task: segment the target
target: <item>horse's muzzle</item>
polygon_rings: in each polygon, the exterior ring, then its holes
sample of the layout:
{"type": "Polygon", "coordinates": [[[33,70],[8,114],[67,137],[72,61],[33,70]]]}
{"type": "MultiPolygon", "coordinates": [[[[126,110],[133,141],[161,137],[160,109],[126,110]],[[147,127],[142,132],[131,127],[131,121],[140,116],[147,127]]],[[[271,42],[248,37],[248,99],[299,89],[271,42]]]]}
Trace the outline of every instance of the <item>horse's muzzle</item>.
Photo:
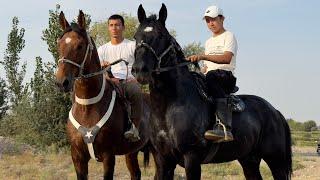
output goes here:
{"type": "Polygon", "coordinates": [[[136,66],[133,66],[131,71],[132,75],[136,78],[139,83],[145,85],[143,84],[148,84],[151,77],[151,73],[146,69],[148,68],[140,68],[136,66]]]}
{"type": "Polygon", "coordinates": [[[65,92],[66,93],[71,91],[72,87],[72,83],[70,79],[69,78],[65,78],[62,80],[56,80],[56,82],[55,83],[57,87],[58,87],[61,92],[65,92]]]}

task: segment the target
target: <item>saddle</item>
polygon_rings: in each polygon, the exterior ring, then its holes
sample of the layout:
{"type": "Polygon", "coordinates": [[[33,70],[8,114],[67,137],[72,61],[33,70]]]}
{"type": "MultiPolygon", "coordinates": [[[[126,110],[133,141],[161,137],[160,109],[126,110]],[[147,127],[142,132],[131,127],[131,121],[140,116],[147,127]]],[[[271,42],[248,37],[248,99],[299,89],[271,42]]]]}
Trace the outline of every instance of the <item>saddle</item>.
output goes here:
{"type": "MultiPolygon", "coordinates": [[[[193,71],[191,71],[191,73],[194,78],[197,85],[197,88],[199,93],[203,100],[204,100],[210,103],[210,104],[214,104],[214,99],[210,96],[209,96],[207,84],[206,79],[204,74],[193,71]]],[[[240,89],[236,86],[235,86],[230,93],[232,93],[227,97],[231,100],[229,101],[233,112],[242,112],[245,108],[245,104],[239,96],[232,94],[238,91],[240,89]]]]}

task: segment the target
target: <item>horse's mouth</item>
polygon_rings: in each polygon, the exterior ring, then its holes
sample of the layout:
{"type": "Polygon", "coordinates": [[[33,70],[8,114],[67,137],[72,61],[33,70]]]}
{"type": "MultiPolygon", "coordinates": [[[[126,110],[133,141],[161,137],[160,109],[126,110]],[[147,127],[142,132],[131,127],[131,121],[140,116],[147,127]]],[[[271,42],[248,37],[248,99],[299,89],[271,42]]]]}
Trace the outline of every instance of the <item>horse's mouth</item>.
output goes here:
{"type": "Polygon", "coordinates": [[[151,79],[149,74],[147,73],[135,73],[134,75],[136,79],[140,84],[145,85],[145,84],[149,84],[150,80],[151,79]]]}
{"type": "Polygon", "coordinates": [[[144,77],[142,77],[138,76],[137,79],[138,82],[143,85],[150,83],[149,82],[148,78],[144,77]]]}

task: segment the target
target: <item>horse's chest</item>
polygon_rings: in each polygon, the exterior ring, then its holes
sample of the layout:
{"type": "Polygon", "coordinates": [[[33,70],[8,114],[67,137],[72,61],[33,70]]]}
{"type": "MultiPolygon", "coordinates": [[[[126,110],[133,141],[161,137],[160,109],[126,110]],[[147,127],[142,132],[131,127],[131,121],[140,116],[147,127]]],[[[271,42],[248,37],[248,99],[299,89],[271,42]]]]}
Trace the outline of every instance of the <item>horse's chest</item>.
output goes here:
{"type": "Polygon", "coordinates": [[[170,125],[163,123],[165,122],[153,121],[152,126],[153,127],[152,132],[152,136],[151,140],[153,144],[157,150],[158,151],[166,154],[171,152],[175,145],[174,146],[175,139],[174,135],[173,130],[170,126],[170,125]]]}
{"type": "Polygon", "coordinates": [[[169,134],[171,133],[167,130],[162,129],[158,129],[157,131],[153,133],[153,137],[150,139],[152,140],[154,145],[158,152],[160,152],[164,154],[167,154],[171,152],[174,147],[174,140],[172,139],[172,135],[169,134]]]}

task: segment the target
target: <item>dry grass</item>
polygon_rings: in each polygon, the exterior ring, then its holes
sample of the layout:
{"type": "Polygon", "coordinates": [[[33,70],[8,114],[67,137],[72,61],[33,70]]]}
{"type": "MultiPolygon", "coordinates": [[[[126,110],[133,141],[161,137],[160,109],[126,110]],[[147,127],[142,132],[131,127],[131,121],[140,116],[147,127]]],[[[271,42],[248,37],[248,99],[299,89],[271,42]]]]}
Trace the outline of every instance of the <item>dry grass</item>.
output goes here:
{"type": "MultiPolygon", "coordinates": [[[[30,151],[26,151],[24,152],[15,154],[13,153],[4,153],[0,158],[0,179],[20,179],[24,180],[35,179],[45,180],[76,179],[74,168],[69,153],[64,152],[58,153],[34,153],[30,151]]],[[[202,165],[202,179],[208,180],[213,179],[223,180],[228,179],[245,179],[241,168],[237,160],[229,163],[216,164],[202,165]]],[[[297,176],[293,176],[293,179],[302,179],[299,177],[308,177],[302,173],[309,168],[307,164],[314,163],[318,163],[320,158],[316,156],[312,157],[308,157],[301,155],[301,152],[305,152],[306,150],[302,148],[295,148],[294,149],[295,154],[293,158],[294,164],[293,170],[297,172],[297,176]]],[[[115,179],[125,180],[130,178],[128,171],[125,164],[124,156],[120,156],[116,158],[115,179]]],[[[89,164],[89,179],[103,179],[102,176],[103,171],[102,164],[91,160],[89,164]]],[[[150,162],[150,166],[145,169],[142,168],[142,179],[150,180],[153,179],[154,171],[154,165],[152,159],[150,162]]],[[[264,180],[265,179],[272,179],[270,170],[264,162],[262,162],[260,168],[264,180]]],[[[175,180],[180,180],[185,179],[184,169],[177,165],[175,172],[175,180]]],[[[142,164],[142,156],[139,156],[139,163],[142,164]]],[[[316,172],[320,174],[320,170],[316,172]]]]}

